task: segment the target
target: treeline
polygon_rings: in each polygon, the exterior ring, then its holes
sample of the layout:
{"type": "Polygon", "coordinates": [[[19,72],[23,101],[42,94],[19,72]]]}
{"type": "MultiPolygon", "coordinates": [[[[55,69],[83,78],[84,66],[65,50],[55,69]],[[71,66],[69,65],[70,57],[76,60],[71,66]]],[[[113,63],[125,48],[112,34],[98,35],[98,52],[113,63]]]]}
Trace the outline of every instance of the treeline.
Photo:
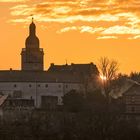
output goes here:
{"type": "Polygon", "coordinates": [[[83,94],[73,90],[66,94],[63,98],[64,106],[58,109],[52,111],[42,110],[35,110],[26,118],[18,119],[14,121],[12,120],[5,120],[1,121],[0,126],[0,140],[136,140],[140,139],[140,131],[138,127],[138,123],[135,118],[131,117],[127,119],[124,113],[125,107],[121,101],[115,100],[111,98],[109,104],[105,97],[99,89],[91,93],[83,94]]]}

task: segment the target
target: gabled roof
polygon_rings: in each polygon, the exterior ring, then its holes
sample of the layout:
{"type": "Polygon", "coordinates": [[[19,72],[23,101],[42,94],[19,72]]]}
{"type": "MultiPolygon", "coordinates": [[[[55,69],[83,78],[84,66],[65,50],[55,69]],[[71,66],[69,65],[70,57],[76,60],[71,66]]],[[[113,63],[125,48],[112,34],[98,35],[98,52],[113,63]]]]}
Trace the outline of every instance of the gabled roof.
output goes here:
{"type": "Polygon", "coordinates": [[[9,70],[7,71],[0,71],[0,82],[51,82],[55,83],[58,82],[63,83],[61,82],[72,83],[79,83],[84,82],[81,80],[83,80],[80,76],[74,75],[70,73],[69,74],[61,73],[53,73],[45,71],[27,71],[9,70]]]}
{"type": "Polygon", "coordinates": [[[70,65],[67,64],[63,65],[56,65],[52,63],[48,70],[48,72],[52,72],[65,73],[75,73],[80,75],[83,74],[89,75],[93,74],[98,75],[99,73],[98,69],[97,69],[96,65],[92,64],[94,63],[84,64],[73,64],[73,63],[70,65]]]}
{"type": "Polygon", "coordinates": [[[124,96],[128,96],[131,95],[129,96],[134,95],[139,95],[140,97],[140,84],[138,83],[133,83],[128,90],[123,93],[124,96]]]}
{"type": "Polygon", "coordinates": [[[0,108],[2,106],[7,99],[8,97],[8,95],[0,95],[0,108]]]}

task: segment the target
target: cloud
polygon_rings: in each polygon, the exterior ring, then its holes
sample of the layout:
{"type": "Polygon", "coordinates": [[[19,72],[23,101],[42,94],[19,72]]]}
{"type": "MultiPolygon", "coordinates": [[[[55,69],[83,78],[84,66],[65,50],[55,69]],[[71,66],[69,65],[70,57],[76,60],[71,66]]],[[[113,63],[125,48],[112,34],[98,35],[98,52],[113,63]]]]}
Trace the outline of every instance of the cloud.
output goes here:
{"type": "Polygon", "coordinates": [[[104,28],[103,27],[95,28],[88,26],[81,26],[80,28],[80,32],[83,33],[85,32],[93,34],[104,30],[104,28]]]}
{"type": "MultiPolygon", "coordinates": [[[[50,8],[52,9],[51,13],[56,12],[55,9],[59,8],[58,9],[60,14],[61,11],[63,15],[64,14],[68,12],[63,12],[65,7],[68,8],[66,9],[72,9],[71,13],[68,14],[72,15],[70,14],[83,15],[95,15],[107,13],[109,14],[109,13],[113,14],[111,13],[129,12],[127,11],[131,12],[135,11],[139,12],[140,4],[139,6],[137,2],[136,4],[136,0],[131,0],[131,2],[130,4],[130,0],[66,0],[68,1],[60,0],[53,0],[49,1],[46,1],[41,3],[41,2],[37,4],[30,5],[30,8],[34,8],[39,12],[40,10],[44,11],[45,14],[47,10],[48,12],[48,8],[50,8]],[[120,4],[121,2],[121,6],[120,4]]],[[[28,0],[13,0],[14,1],[21,1],[23,2],[28,0]]],[[[12,3],[12,0],[4,0],[0,0],[1,1],[11,1],[12,3]]],[[[71,12],[69,10],[67,11],[71,12]]]]}
{"type": "MultiPolygon", "coordinates": [[[[122,6],[119,5],[117,0],[113,0],[112,2],[115,3],[112,7],[112,5],[110,0],[70,0],[66,1],[62,0],[50,0],[52,1],[47,1],[37,4],[27,5],[26,7],[21,5],[11,8],[11,15],[16,17],[17,16],[28,16],[32,14],[37,15],[42,15],[41,19],[35,19],[38,20],[43,21],[43,17],[44,18],[44,22],[46,22],[45,18],[50,19],[47,21],[51,21],[52,18],[52,22],[58,22],[62,19],[64,23],[64,17],[66,20],[66,22],[69,22],[68,18],[69,16],[72,21],[70,22],[75,22],[80,20],[83,21],[91,22],[94,21],[105,21],[107,22],[112,21],[114,22],[119,20],[121,18],[116,14],[125,13],[123,14],[130,13],[131,13],[131,10],[134,11],[134,9],[138,11],[139,11],[140,6],[137,6],[137,8],[135,3],[135,5],[127,6],[123,4],[122,6]],[[108,1],[111,4],[109,5],[108,6],[108,1]],[[77,17],[77,21],[76,19],[77,17]]],[[[124,0],[123,1],[123,3],[129,3],[124,0]]],[[[120,0],[119,3],[122,3],[120,0]]]]}
{"type": "Polygon", "coordinates": [[[119,37],[115,36],[100,36],[96,38],[99,40],[104,39],[117,39],[119,37]]]}
{"type": "Polygon", "coordinates": [[[30,0],[0,0],[0,2],[6,3],[7,2],[13,3],[20,2],[26,2],[30,0]]]}
{"type": "Polygon", "coordinates": [[[32,8],[27,5],[18,5],[9,9],[12,10],[11,15],[14,16],[26,16],[29,15],[27,16],[31,15],[31,13],[35,10],[32,6],[32,8]]]}
{"type": "MultiPolygon", "coordinates": [[[[78,31],[82,33],[89,32],[87,33],[94,34],[98,33],[102,36],[99,38],[106,38],[110,36],[105,36],[108,35],[113,36],[126,34],[135,35],[139,35],[140,33],[140,0],[66,0],[43,0],[45,1],[35,4],[30,3],[30,4],[17,5],[9,9],[12,17],[12,19],[10,19],[10,22],[19,23],[24,22],[26,23],[30,21],[30,15],[34,15],[35,20],[41,22],[45,23],[48,22],[61,23],[61,24],[65,23],[72,24],[72,26],[70,27],[66,27],[56,32],[62,33],[70,31],[78,31]],[[93,26],[98,24],[98,22],[100,27],[96,28],[94,28],[90,26],[85,26],[93,24],[93,26]],[[83,23],[83,26],[76,26],[76,25],[79,21],[83,23]]],[[[18,0],[23,2],[27,0],[25,0],[18,0]]],[[[0,0],[0,2],[3,1],[5,0],[0,0]]],[[[11,0],[7,0],[5,1],[9,1],[11,0]]]]}
{"type": "Polygon", "coordinates": [[[56,14],[65,14],[73,10],[71,9],[73,8],[71,8],[67,6],[63,6],[61,7],[57,7],[53,8],[53,12],[56,14]]]}
{"type": "MultiPolygon", "coordinates": [[[[116,39],[118,37],[115,35],[139,35],[140,33],[140,29],[136,29],[131,27],[123,26],[115,25],[117,26],[107,27],[109,28],[99,27],[83,26],[75,26],[67,27],[63,28],[56,32],[59,33],[63,33],[71,31],[79,31],[80,33],[84,33],[86,32],[92,34],[93,34],[97,33],[101,35],[105,35],[106,36],[101,36],[96,39],[105,39],[112,38],[116,39]],[[109,36],[110,35],[112,36],[109,36]]],[[[134,39],[136,39],[140,36],[135,36],[134,39]]]]}
{"type": "MultiPolygon", "coordinates": [[[[21,6],[11,8],[11,15],[14,16],[24,16],[35,15],[35,17],[36,21],[45,22],[52,22],[67,23],[73,23],[78,21],[89,22],[96,22],[100,21],[113,22],[119,21],[119,16],[115,16],[110,14],[103,14],[96,16],[98,15],[92,15],[86,16],[77,14],[75,15],[67,14],[73,9],[66,7],[60,7],[49,9],[51,8],[46,9],[45,11],[42,9],[40,9],[36,10],[36,9],[32,7],[33,8],[23,6],[19,5],[21,6]]],[[[16,22],[18,20],[11,20],[12,22],[16,22]]]]}
{"type": "Polygon", "coordinates": [[[66,27],[62,29],[61,29],[58,31],[56,32],[60,34],[61,33],[63,33],[71,31],[79,31],[81,33],[90,33],[91,34],[98,33],[104,30],[104,28],[100,27],[96,28],[98,27],[94,28],[90,26],[73,26],[69,27],[66,27]]]}
{"type": "Polygon", "coordinates": [[[117,26],[110,27],[103,31],[101,34],[107,34],[105,35],[110,34],[120,34],[118,35],[127,34],[140,34],[140,29],[138,29],[131,27],[123,26],[115,25],[117,26]]]}
{"type": "Polygon", "coordinates": [[[62,29],[61,29],[58,31],[56,32],[60,34],[61,33],[69,32],[70,31],[75,31],[79,29],[75,26],[70,26],[72,27],[66,27],[62,29]]]}
{"type": "Polygon", "coordinates": [[[129,37],[128,39],[132,40],[136,39],[140,39],[140,35],[136,35],[138,36],[129,37]]]}

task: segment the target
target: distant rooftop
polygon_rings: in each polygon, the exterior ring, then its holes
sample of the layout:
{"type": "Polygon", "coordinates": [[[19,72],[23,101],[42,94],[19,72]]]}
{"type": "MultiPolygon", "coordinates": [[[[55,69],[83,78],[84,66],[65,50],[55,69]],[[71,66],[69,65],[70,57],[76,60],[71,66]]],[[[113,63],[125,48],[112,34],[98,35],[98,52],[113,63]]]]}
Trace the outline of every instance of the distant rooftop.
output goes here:
{"type": "Polygon", "coordinates": [[[12,70],[6,70],[4,71],[0,71],[0,82],[61,82],[59,83],[64,82],[77,83],[82,82],[82,79],[78,76],[74,76],[73,74],[57,73],[52,73],[44,71],[28,71],[12,70]]]}
{"type": "Polygon", "coordinates": [[[71,65],[66,64],[64,65],[56,65],[52,63],[48,70],[48,72],[52,72],[65,73],[72,73],[81,74],[79,75],[84,74],[89,75],[93,74],[97,74],[98,76],[99,72],[95,64],[91,63],[87,64],[76,64],[72,63],[71,65]]]}
{"type": "Polygon", "coordinates": [[[122,94],[128,96],[134,95],[136,95],[140,96],[140,84],[138,83],[132,83],[132,85],[127,89],[129,90],[127,90],[122,94]]]}
{"type": "Polygon", "coordinates": [[[53,82],[66,83],[80,83],[84,82],[86,76],[97,75],[99,74],[99,72],[97,68],[93,63],[85,64],[73,64],[73,63],[70,65],[67,64],[63,65],[56,65],[52,63],[48,70],[49,71],[40,71],[16,70],[12,70],[10,67],[10,70],[1,70],[0,73],[0,82],[50,82],[55,83],[53,82]]]}
{"type": "Polygon", "coordinates": [[[0,108],[2,106],[5,101],[8,97],[8,95],[0,95],[0,108]]]}

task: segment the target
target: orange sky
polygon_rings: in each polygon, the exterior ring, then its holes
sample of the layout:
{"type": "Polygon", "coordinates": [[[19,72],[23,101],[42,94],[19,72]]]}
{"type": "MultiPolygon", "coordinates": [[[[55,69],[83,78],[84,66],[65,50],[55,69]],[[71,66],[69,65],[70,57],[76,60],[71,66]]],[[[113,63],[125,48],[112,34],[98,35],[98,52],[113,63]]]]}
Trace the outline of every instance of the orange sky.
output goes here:
{"type": "Polygon", "coordinates": [[[86,63],[93,62],[96,64],[98,63],[98,59],[102,56],[108,56],[106,57],[116,59],[119,63],[119,71],[123,73],[129,73],[132,71],[140,71],[140,4],[140,0],[0,0],[0,65],[0,69],[7,69],[11,68],[16,69],[20,69],[20,56],[21,48],[25,48],[25,40],[28,35],[28,26],[31,21],[31,16],[33,13],[37,27],[37,34],[40,39],[41,46],[40,47],[44,48],[45,56],[45,69],[47,69],[50,63],[61,64],[65,64],[67,58],[68,63],[86,63]]]}

